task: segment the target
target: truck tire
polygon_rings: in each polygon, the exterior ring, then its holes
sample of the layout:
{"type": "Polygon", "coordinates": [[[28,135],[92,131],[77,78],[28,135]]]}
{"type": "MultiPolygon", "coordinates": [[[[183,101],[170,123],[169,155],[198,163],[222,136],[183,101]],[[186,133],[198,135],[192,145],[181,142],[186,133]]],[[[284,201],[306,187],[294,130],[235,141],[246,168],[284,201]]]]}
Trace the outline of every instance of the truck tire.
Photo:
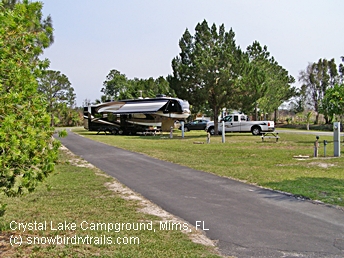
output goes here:
{"type": "Polygon", "coordinates": [[[252,134],[256,136],[261,134],[261,128],[258,126],[253,126],[251,129],[252,134]]]}
{"type": "Polygon", "coordinates": [[[184,132],[187,132],[191,130],[187,127],[184,127],[184,132]]]}
{"type": "Polygon", "coordinates": [[[208,132],[212,135],[216,134],[215,133],[215,131],[214,127],[210,127],[208,130],[208,132]]]}

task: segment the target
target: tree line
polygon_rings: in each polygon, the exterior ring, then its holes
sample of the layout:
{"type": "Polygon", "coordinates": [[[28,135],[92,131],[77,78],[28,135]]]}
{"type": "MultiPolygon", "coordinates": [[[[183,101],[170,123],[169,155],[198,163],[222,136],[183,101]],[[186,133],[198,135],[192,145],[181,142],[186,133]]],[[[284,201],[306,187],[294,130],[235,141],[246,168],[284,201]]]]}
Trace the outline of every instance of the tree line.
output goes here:
{"type": "Polygon", "coordinates": [[[131,99],[136,99],[140,97],[145,98],[151,98],[155,97],[160,94],[172,97],[176,97],[174,90],[170,86],[167,80],[162,76],[161,76],[156,79],[152,78],[146,79],[140,79],[136,78],[132,79],[128,79],[125,74],[120,73],[120,71],[113,69],[109,73],[106,77],[106,79],[103,83],[103,87],[101,89],[102,95],[100,100],[96,100],[95,103],[104,102],[108,100],[131,99]]]}
{"type": "MultiPolygon", "coordinates": [[[[306,109],[315,110],[316,116],[314,123],[319,124],[319,114],[323,114],[326,123],[330,123],[336,119],[342,120],[344,113],[344,63],[337,65],[334,58],[330,60],[324,59],[319,59],[317,62],[309,63],[306,69],[300,72],[299,80],[302,84],[297,100],[294,105],[295,111],[297,112],[301,112],[306,109]]],[[[341,57],[343,63],[344,62],[344,57],[341,57]]]]}
{"type": "Polygon", "coordinates": [[[283,102],[296,95],[296,89],[290,85],[296,81],[269,53],[266,46],[262,46],[259,42],[255,41],[244,51],[235,43],[235,34],[233,30],[226,31],[223,23],[219,28],[214,24],[210,27],[205,19],[202,23],[198,23],[193,36],[187,28],[179,42],[180,54],[172,60],[173,74],[167,76],[166,80],[161,77],[156,82],[152,79],[146,80],[127,80],[125,76],[116,70],[111,70],[101,90],[106,96],[116,99],[131,97],[138,97],[142,92],[148,97],[161,93],[188,100],[191,105],[193,113],[208,111],[214,118],[216,127],[218,116],[223,108],[236,109],[248,113],[254,113],[257,120],[259,113],[270,113],[277,109],[283,102]]]}
{"type": "Polygon", "coordinates": [[[194,36],[187,28],[179,41],[180,53],[172,61],[172,67],[173,73],[166,78],[160,77],[156,80],[152,78],[145,80],[140,79],[128,80],[125,75],[116,70],[111,70],[103,84],[102,93],[102,102],[106,99],[136,98],[141,96],[146,97],[153,97],[159,93],[174,96],[188,100],[191,105],[193,114],[201,112],[213,117],[217,126],[216,121],[223,108],[228,108],[241,111],[251,115],[257,120],[263,114],[270,114],[277,110],[283,102],[294,100],[294,109],[298,112],[313,108],[317,115],[315,123],[318,123],[319,114],[324,114],[327,123],[332,121],[336,115],[343,116],[343,63],[337,67],[333,60],[320,59],[317,63],[309,64],[306,70],[300,72],[299,80],[302,84],[301,89],[294,86],[295,78],[283,67],[278,63],[268,50],[267,46],[263,46],[256,40],[244,50],[237,45],[235,39],[235,34],[232,28],[227,32],[223,24],[218,27],[214,24],[210,27],[206,20],[196,25],[194,36]]]}

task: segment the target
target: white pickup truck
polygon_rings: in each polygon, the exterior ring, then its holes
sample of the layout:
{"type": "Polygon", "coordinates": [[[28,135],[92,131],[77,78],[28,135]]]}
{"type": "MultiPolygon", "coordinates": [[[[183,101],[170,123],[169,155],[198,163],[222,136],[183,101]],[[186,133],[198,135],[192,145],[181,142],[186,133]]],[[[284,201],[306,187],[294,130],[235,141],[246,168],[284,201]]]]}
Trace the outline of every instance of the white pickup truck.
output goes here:
{"type": "MultiPolygon", "coordinates": [[[[274,121],[249,121],[248,117],[246,115],[242,114],[230,114],[223,117],[218,124],[218,131],[220,135],[222,132],[222,121],[224,121],[225,127],[225,132],[250,132],[254,135],[259,135],[263,132],[273,132],[275,129],[274,125],[274,121]]],[[[214,121],[209,121],[211,122],[208,122],[205,130],[211,134],[211,135],[215,135],[214,121]]]]}

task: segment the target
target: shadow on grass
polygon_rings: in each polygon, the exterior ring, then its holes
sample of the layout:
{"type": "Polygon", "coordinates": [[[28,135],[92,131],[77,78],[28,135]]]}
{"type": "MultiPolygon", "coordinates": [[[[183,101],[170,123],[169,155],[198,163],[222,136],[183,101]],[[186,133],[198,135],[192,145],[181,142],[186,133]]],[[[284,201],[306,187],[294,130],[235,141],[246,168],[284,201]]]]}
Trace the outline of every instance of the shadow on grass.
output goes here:
{"type": "Polygon", "coordinates": [[[264,186],[269,188],[286,192],[285,196],[278,194],[268,190],[264,192],[262,189],[261,194],[265,194],[267,198],[272,198],[278,200],[285,200],[289,197],[292,196],[296,198],[316,200],[322,201],[326,203],[344,206],[344,179],[340,179],[321,177],[300,177],[294,180],[284,180],[280,182],[273,182],[265,183],[264,186]]]}
{"type": "MultiPolygon", "coordinates": [[[[206,133],[200,134],[189,134],[185,133],[184,136],[184,138],[182,138],[181,134],[175,135],[174,133],[173,138],[174,139],[194,139],[201,140],[206,142],[207,138],[207,134],[206,133]]],[[[144,139],[148,138],[153,139],[165,138],[163,139],[169,138],[169,132],[168,134],[167,132],[160,135],[152,136],[147,136],[137,135],[141,138],[144,139]]],[[[246,134],[236,135],[226,134],[225,138],[228,139],[232,138],[233,137],[241,137],[239,136],[245,137],[249,136],[256,137],[252,135],[244,135],[246,134]]],[[[220,135],[218,135],[214,136],[214,135],[210,137],[211,142],[213,141],[211,140],[217,139],[221,140],[222,136],[220,135]]]]}
{"type": "MultiPolygon", "coordinates": [[[[162,139],[166,139],[170,136],[169,132],[164,132],[159,134],[153,135],[144,135],[140,134],[132,135],[113,135],[109,133],[106,134],[103,132],[98,133],[94,131],[79,130],[75,130],[74,132],[80,135],[87,136],[97,136],[102,137],[100,136],[115,137],[126,137],[124,136],[136,137],[142,139],[152,140],[162,139]]],[[[184,134],[184,139],[198,139],[203,138],[206,142],[207,134],[207,133],[202,131],[196,134],[193,130],[192,133],[186,132],[184,134]]],[[[258,137],[251,134],[236,134],[232,133],[234,134],[226,134],[226,138],[236,137],[240,136],[245,137],[249,136],[256,137],[258,137]]],[[[180,131],[174,131],[173,135],[173,139],[183,139],[180,131]]],[[[219,135],[214,135],[210,137],[212,138],[219,138],[219,139],[223,136],[219,135]]]]}
{"type": "MultiPolygon", "coordinates": [[[[295,141],[296,144],[306,144],[312,146],[314,146],[314,142],[316,141],[312,140],[310,141],[295,141]]],[[[319,141],[319,147],[323,147],[322,148],[324,147],[323,141],[319,141]]],[[[333,144],[333,141],[329,140],[327,140],[327,145],[332,144],[333,144]]]]}

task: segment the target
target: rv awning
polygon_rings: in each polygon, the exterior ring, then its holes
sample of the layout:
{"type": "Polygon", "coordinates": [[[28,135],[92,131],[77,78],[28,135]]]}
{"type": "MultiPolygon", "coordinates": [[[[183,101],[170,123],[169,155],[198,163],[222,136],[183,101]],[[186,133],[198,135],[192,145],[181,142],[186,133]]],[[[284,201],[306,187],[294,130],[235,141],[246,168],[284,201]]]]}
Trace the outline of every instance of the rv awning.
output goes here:
{"type": "Polygon", "coordinates": [[[163,99],[162,100],[151,102],[132,102],[126,103],[123,105],[117,110],[112,113],[116,114],[124,114],[143,113],[154,113],[161,109],[168,101],[169,100],[163,99]]]}

